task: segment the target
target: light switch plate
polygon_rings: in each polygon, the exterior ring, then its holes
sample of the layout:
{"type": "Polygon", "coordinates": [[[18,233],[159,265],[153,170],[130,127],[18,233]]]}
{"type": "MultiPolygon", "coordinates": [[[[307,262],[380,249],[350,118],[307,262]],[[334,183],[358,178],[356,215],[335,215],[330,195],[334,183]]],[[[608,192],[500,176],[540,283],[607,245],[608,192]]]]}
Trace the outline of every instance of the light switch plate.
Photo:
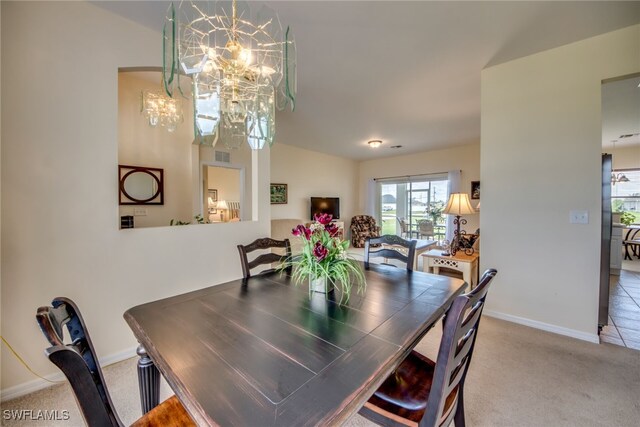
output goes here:
{"type": "Polygon", "coordinates": [[[145,208],[134,208],[134,216],[146,216],[147,214],[147,209],[145,208]]]}
{"type": "Polygon", "coordinates": [[[582,210],[573,210],[571,211],[570,212],[570,223],[575,224],[588,224],[589,222],[589,218],[588,211],[582,210]]]}

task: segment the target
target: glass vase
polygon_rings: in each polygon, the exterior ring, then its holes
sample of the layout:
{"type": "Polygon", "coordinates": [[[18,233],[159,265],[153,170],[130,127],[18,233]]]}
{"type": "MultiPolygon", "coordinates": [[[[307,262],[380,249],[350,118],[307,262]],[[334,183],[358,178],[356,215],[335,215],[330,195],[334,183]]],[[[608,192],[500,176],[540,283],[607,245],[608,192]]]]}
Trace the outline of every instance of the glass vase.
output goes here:
{"type": "Polygon", "coordinates": [[[309,278],[309,290],[311,294],[313,292],[325,294],[331,291],[333,287],[333,283],[324,276],[317,278],[309,278]]]}

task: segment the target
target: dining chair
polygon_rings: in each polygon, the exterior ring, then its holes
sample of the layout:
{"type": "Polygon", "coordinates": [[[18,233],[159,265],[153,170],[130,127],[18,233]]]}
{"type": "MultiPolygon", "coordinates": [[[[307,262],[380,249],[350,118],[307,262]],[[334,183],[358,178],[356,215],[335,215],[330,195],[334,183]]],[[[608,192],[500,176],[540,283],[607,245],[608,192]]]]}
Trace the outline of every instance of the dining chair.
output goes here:
{"type": "Polygon", "coordinates": [[[443,334],[436,362],[413,350],[400,365],[383,383],[361,409],[359,413],[366,418],[378,424],[386,426],[400,426],[415,425],[421,427],[447,427],[453,420],[456,427],[465,427],[464,406],[464,385],[475,344],[481,315],[489,286],[498,271],[490,268],[483,275],[478,285],[468,293],[457,297],[447,312],[444,321],[443,334]]]}
{"type": "Polygon", "coordinates": [[[435,233],[434,228],[434,222],[430,220],[420,220],[416,223],[418,224],[418,228],[419,238],[421,239],[425,237],[429,237],[433,238],[435,233]]]}
{"type": "Polygon", "coordinates": [[[414,265],[415,253],[417,241],[415,240],[407,240],[395,235],[383,235],[383,236],[372,238],[367,238],[365,242],[364,259],[365,268],[369,269],[370,258],[379,257],[395,259],[405,263],[407,271],[412,271],[414,265]],[[398,250],[389,248],[388,246],[396,246],[400,247],[399,249],[406,251],[406,255],[398,250]],[[377,250],[370,250],[375,245],[382,245],[382,248],[377,250]]]}
{"type": "Polygon", "coordinates": [[[417,239],[419,234],[419,230],[412,230],[411,228],[411,224],[407,223],[405,218],[397,217],[396,218],[400,226],[401,232],[401,237],[406,237],[410,239],[415,234],[417,239]]]}
{"type": "MultiPolygon", "coordinates": [[[[41,307],[37,310],[36,319],[45,337],[52,346],[45,350],[45,356],[63,372],[70,384],[85,422],[89,426],[106,426],[119,427],[123,425],[118,416],[108,391],[93,345],[78,307],[71,299],[59,297],[52,300],[52,306],[41,307]],[[65,325],[70,336],[71,344],[64,344],[64,329],[65,325]]],[[[170,425],[191,426],[196,425],[177,398],[173,396],[154,408],[131,425],[137,427],[145,427],[170,425]]]]}
{"type": "MultiPolygon", "coordinates": [[[[237,245],[240,256],[244,279],[251,277],[251,270],[261,265],[276,263],[280,263],[287,259],[291,259],[292,253],[289,239],[285,239],[281,241],[268,238],[260,238],[247,245],[237,245]],[[249,261],[247,254],[257,250],[263,250],[272,249],[275,248],[285,248],[285,256],[272,252],[264,253],[249,261]]],[[[269,269],[260,273],[272,272],[275,269],[269,269]]]]}

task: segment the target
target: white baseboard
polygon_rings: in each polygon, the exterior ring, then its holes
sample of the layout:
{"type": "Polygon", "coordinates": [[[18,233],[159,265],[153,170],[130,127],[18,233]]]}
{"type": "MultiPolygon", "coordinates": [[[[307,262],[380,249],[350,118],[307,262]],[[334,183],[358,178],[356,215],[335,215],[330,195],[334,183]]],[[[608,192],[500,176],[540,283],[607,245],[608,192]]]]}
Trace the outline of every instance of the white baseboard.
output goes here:
{"type": "MultiPolygon", "coordinates": [[[[39,390],[53,386],[54,384],[42,379],[38,378],[33,380],[22,383],[15,386],[9,387],[0,391],[0,402],[11,400],[39,390]]],[[[103,357],[98,360],[102,368],[103,367],[128,359],[136,355],[136,347],[135,347],[103,357]]],[[[64,381],[65,379],[64,375],[59,371],[53,374],[43,376],[50,381],[64,381]]]]}
{"type": "Polygon", "coordinates": [[[499,312],[488,310],[484,310],[483,313],[488,316],[518,324],[570,337],[594,343],[599,343],[599,336],[597,335],[562,327],[550,324],[499,312]]]}

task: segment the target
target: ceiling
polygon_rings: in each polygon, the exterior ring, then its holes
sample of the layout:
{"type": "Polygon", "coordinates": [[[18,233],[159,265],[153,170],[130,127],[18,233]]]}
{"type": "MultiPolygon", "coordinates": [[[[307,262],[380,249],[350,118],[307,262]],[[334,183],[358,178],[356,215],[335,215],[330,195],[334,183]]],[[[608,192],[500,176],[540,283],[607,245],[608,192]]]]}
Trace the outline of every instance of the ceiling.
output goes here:
{"type": "MultiPolygon", "coordinates": [[[[483,68],[635,24],[640,22],[640,1],[533,2],[439,2],[357,1],[351,2],[273,1],[267,3],[278,12],[283,25],[290,25],[295,33],[298,53],[298,99],[295,112],[278,112],[276,141],[308,149],[360,160],[412,153],[478,142],[480,138],[480,73],[483,68]],[[378,149],[367,148],[367,140],[380,139],[385,143],[378,149]],[[398,149],[391,149],[392,145],[403,145],[398,149]]],[[[129,2],[96,2],[100,6],[160,32],[166,7],[162,2],[129,2]]]]}

